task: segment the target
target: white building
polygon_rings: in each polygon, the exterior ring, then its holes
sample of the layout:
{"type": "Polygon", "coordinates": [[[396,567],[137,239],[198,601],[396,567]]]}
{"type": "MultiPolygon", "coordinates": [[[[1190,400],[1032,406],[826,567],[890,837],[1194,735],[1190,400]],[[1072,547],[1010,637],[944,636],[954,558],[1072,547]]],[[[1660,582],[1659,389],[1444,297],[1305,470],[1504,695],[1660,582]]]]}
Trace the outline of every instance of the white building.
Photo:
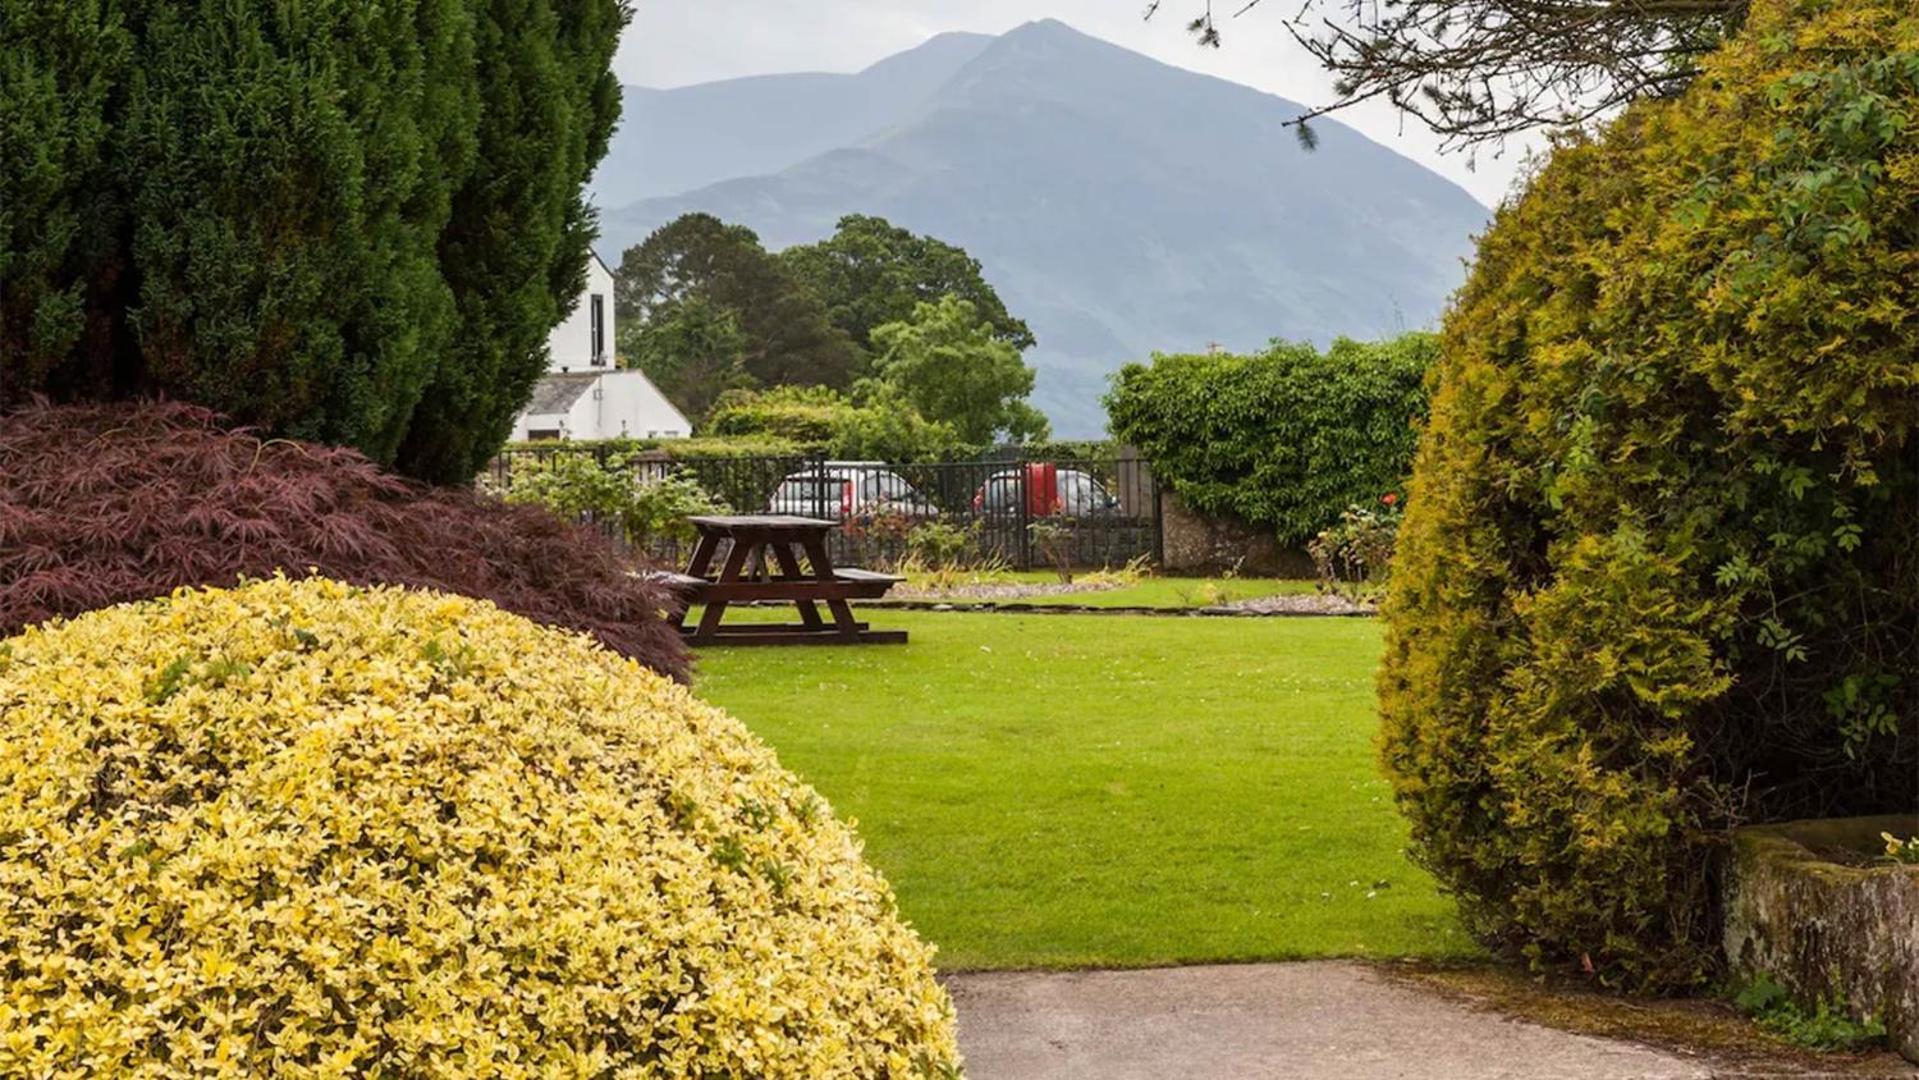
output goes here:
{"type": "Polygon", "coordinates": [[[691,424],[639,369],[617,370],[614,360],[613,274],[596,254],[590,257],[585,291],[575,309],[549,336],[549,372],[539,380],[527,408],[517,417],[512,437],[516,441],[543,439],[588,440],[623,437],[638,438],[687,437],[691,424]]]}

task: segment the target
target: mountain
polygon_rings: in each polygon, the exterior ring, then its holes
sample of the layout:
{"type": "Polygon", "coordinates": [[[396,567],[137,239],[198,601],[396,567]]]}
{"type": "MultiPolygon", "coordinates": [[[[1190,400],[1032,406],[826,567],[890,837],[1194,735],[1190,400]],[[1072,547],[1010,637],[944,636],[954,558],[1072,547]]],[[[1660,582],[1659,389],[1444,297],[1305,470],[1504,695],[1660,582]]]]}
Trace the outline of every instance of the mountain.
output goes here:
{"type": "Polygon", "coordinates": [[[947,32],[852,75],[813,73],[747,77],[666,90],[625,86],[620,127],[588,190],[597,206],[614,207],[652,196],[671,195],[727,179],[774,172],[812,156],[862,141],[911,118],[932,93],[995,40],[991,35],[947,32]]]}
{"type": "Polygon", "coordinates": [[[1304,151],[1286,124],[1302,107],[1251,88],[1171,67],[1045,19],[992,38],[947,35],[852,76],[775,76],[696,87],[697,124],[650,111],[615,138],[617,144],[644,130],[661,141],[619,147],[624,160],[680,158],[645,175],[662,184],[669,170],[712,176],[733,168],[737,175],[622,204],[603,203],[600,249],[610,263],[659,224],[696,209],[755,228],[770,249],[820,239],[845,212],[871,213],[962,246],[978,259],[1010,310],[1030,324],[1040,344],[1026,356],[1040,373],[1034,398],[1063,437],[1100,434],[1107,374],[1151,352],[1257,348],[1273,337],[1325,342],[1338,335],[1375,336],[1431,324],[1462,279],[1472,237],[1488,221],[1489,211],[1452,182],[1335,122],[1319,121],[1317,152],[1304,151]],[[882,73],[902,90],[882,102],[808,106],[768,119],[794,100],[823,103],[840,88],[882,73]]]}

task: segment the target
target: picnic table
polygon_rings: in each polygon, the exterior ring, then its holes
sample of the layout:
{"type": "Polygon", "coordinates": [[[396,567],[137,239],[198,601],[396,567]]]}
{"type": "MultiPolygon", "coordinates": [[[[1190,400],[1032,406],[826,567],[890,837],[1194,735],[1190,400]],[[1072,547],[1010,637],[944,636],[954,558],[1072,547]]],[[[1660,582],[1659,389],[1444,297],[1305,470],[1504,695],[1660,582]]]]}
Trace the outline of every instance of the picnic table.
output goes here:
{"type": "Polygon", "coordinates": [[[699,536],[686,572],[656,575],[682,598],[683,604],[670,617],[671,624],[694,645],[895,644],[907,641],[906,631],[874,630],[854,616],[848,601],[882,597],[901,577],[861,569],[834,567],[826,549],[826,533],[837,523],[814,518],[773,514],[689,517],[699,536]],[[754,601],[789,601],[798,609],[799,623],[722,623],[730,603],[754,601]],[[689,629],[684,622],[693,604],[704,604],[698,626],[689,629]],[[831,619],[823,618],[818,606],[824,604],[831,619]],[[717,574],[712,568],[725,549],[717,574]]]}

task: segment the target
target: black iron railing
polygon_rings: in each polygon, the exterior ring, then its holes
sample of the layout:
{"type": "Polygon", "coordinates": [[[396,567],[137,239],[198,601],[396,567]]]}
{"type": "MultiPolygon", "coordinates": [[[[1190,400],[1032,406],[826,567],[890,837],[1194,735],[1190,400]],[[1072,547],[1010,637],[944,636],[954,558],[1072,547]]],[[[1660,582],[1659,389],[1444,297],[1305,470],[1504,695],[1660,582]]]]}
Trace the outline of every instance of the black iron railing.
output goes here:
{"type": "MultiPolygon", "coordinates": [[[[1126,452],[1109,457],[1026,460],[1014,452],[981,460],[924,463],[850,462],[803,456],[704,457],[679,461],[662,452],[631,454],[607,446],[556,444],[506,449],[490,463],[482,482],[497,491],[509,490],[520,471],[550,467],[560,455],[591,454],[604,467],[644,484],[670,475],[693,480],[711,497],[736,513],[787,513],[839,522],[830,539],[834,559],[851,565],[896,566],[911,552],[944,546],[964,562],[1030,570],[1060,563],[1077,569],[1121,565],[1137,559],[1160,560],[1160,495],[1146,462],[1126,452]]],[[[642,545],[650,557],[669,565],[682,559],[681,544],[671,537],[653,536],[642,545]]],[[[618,522],[595,522],[618,542],[627,540],[618,522]]]]}

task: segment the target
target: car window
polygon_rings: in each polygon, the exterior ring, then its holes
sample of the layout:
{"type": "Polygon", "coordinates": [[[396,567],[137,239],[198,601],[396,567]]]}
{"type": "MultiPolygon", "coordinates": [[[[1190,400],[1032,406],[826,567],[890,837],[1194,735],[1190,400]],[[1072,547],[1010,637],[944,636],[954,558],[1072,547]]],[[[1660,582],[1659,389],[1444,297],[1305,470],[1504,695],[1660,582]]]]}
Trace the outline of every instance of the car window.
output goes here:
{"type": "Polygon", "coordinates": [[[1005,511],[1018,508],[1019,487],[1017,476],[1001,474],[991,477],[987,482],[984,503],[988,509],[1005,511]]]}
{"type": "Polygon", "coordinates": [[[811,473],[789,475],[777,488],[771,500],[772,508],[780,512],[818,514],[838,508],[842,478],[811,473]]]}
{"type": "Polygon", "coordinates": [[[876,493],[878,497],[889,500],[904,500],[910,493],[910,488],[904,479],[892,472],[882,472],[877,475],[876,493]]]}

